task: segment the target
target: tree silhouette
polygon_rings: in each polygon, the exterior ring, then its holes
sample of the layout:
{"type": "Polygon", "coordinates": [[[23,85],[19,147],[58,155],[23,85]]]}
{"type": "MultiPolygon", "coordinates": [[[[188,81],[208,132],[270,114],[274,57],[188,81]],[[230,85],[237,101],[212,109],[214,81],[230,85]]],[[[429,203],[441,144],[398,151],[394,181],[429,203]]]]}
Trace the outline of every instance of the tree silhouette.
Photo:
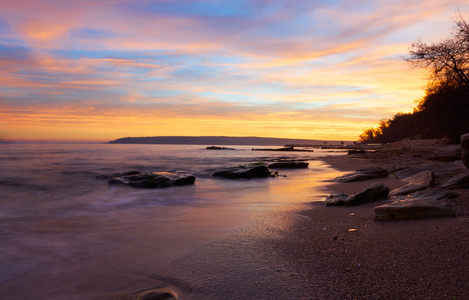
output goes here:
{"type": "Polygon", "coordinates": [[[410,57],[406,59],[413,67],[420,67],[429,70],[429,85],[428,87],[430,91],[436,91],[442,88],[460,88],[465,86],[469,86],[469,23],[459,14],[455,24],[454,31],[450,37],[438,43],[427,44],[419,40],[417,43],[413,43],[410,49],[410,57]]]}
{"type": "Polygon", "coordinates": [[[397,113],[392,119],[382,120],[377,128],[366,128],[360,137],[360,141],[386,143],[400,140],[406,138],[447,138],[454,142],[458,142],[460,134],[469,133],[469,24],[458,11],[458,16],[455,21],[454,29],[450,37],[438,43],[429,44],[419,41],[410,47],[410,57],[404,59],[414,67],[420,67],[428,70],[428,80],[426,94],[412,113],[408,114],[397,113]]]}

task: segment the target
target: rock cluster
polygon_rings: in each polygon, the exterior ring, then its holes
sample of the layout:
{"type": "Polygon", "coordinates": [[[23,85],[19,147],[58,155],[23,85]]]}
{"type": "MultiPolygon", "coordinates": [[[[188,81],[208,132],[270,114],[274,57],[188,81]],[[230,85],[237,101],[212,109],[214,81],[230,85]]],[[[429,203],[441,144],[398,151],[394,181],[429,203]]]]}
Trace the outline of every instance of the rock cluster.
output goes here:
{"type": "MultiPolygon", "coordinates": [[[[407,182],[407,184],[391,191],[382,184],[376,184],[354,195],[350,196],[343,194],[333,194],[326,198],[325,203],[328,206],[339,205],[356,205],[383,200],[387,202],[374,208],[375,220],[382,221],[426,218],[445,217],[455,216],[455,214],[444,200],[460,196],[447,190],[458,188],[469,188],[469,175],[456,163],[444,164],[440,161],[432,163],[426,163],[397,170],[392,174],[397,178],[407,182]],[[435,179],[441,179],[441,184],[435,179]]],[[[361,180],[365,180],[387,176],[386,172],[380,170],[380,168],[360,169],[353,173],[349,173],[336,178],[335,181],[342,182],[351,182],[361,180]]]]}

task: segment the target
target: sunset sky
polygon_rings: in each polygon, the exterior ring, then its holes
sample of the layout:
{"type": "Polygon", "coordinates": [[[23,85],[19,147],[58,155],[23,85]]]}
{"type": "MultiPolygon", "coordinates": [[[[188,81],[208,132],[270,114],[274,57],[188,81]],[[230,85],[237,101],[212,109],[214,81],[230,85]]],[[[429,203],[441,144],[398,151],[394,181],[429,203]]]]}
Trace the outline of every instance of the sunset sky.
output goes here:
{"type": "Polygon", "coordinates": [[[81,0],[0,0],[0,139],[88,140],[105,141],[128,136],[201,135],[253,136],[334,140],[357,140],[365,127],[376,127],[381,119],[392,117],[396,112],[410,112],[418,99],[424,95],[425,73],[419,69],[412,69],[402,58],[408,54],[410,45],[420,39],[425,42],[437,42],[450,35],[457,9],[466,17],[469,13],[469,0],[453,1],[440,0],[412,1],[281,0],[224,0],[186,1],[166,0],[81,0]]]}

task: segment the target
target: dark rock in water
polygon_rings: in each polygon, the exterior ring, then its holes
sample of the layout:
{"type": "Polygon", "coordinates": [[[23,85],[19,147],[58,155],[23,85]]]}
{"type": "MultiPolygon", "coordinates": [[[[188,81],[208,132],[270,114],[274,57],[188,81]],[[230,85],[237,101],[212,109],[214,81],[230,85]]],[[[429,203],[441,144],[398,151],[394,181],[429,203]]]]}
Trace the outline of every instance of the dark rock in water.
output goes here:
{"type": "Polygon", "coordinates": [[[262,148],[260,149],[252,148],[252,151],[282,151],[299,152],[314,152],[314,150],[310,149],[296,149],[293,147],[285,147],[281,148],[262,148]]]}
{"type": "MultiPolygon", "coordinates": [[[[159,188],[173,186],[178,186],[185,185],[194,184],[196,177],[184,171],[161,172],[143,173],[132,171],[133,172],[128,172],[117,174],[118,176],[113,177],[109,179],[108,184],[121,184],[130,186],[134,187],[147,188],[159,188]]],[[[107,174],[102,176],[99,176],[99,178],[106,179],[107,174]]]]}
{"type": "Polygon", "coordinates": [[[170,289],[168,288],[162,288],[164,289],[159,289],[146,291],[141,293],[137,296],[136,300],[157,300],[174,299],[178,299],[177,295],[170,289]]]}
{"type": "Polygon", "coordinates": [[[206,146],[206,150],[237,150],[234,148],[223,147],[215,146],[208,146],[207,148],[206,146]]]}
{"type": "Polygon", "coordinates": [[[359,181],[364,181],[377,178],[386,178],[389,174],[389,173],[386,169],[379,167],[369,167],[371,168],[360,169],[354,172],[345,174],[345,175],[338,177],[334,179],[335,181],[343,183],[359,181]]]}
{"type": "Polygon", "coordinates": [[[417,191],[424,190],[428,188],[434,184],[434,175],[432,171],[426,170],[403,179],[409,183],[390,192],[390,196],[397,195],[406,195],[417,191]]]}
{"type": "Polygon", "coordinates": [[[452,177],[447,181],[441,184],[441,188],[449,189],[460,188],[469,188],[469,175],[461,173],[452,177]]]}
{"type": "Polygon", "coordinates": [[[363,204],[371,202],[379,201],[384,199],[388,196],[389,192],[389,188],[381,183],[376,183],[364,190],[346,198],[341,193],[333,197],[326,199],[326,206],[341,206],[339,205],[351,206],[363,204]]]}
{"type": "Polygon", "coordinates": [[[269,168],[276,169],[290,169],[303,168],[307,168],[309,164],[310,163],[305,162],[295,161],[287,161],[283,162],[276,162],[269,165],[269,168]]]}
{"type": "Polygon", "coordinates": [[[253,178],[263,178],[271,176],[269,169],[265,164],[260,164],[259,163],[255,164],[242,165],[235,167],[230,167],[219,170],[215,172],[212,176],[217,177],[222,177],[231,179],[248,178],[246,179],[253,178]]]}
{"type": "Polygon", "coordinates": [[[391,202],[391,203],[379,206],[374,209],[375,215],[375,220],[381,221],[396,220],[418,219],[423,218],[454,217],[455,213],[451,210],[446,202],[440,200],[440,199],[453,198],[459,195],[442,190],[429,189],[411,194],[407,197],[397,198],[398,200],[391,202]]]}

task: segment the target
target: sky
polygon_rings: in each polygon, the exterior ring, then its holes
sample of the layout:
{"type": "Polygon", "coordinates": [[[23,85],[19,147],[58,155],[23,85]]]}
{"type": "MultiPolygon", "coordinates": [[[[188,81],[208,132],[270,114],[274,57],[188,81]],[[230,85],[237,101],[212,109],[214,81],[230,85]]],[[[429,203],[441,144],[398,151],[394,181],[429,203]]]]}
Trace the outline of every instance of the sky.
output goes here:
{"type": "Polygon", "coordinates": [[[248,136],[355,141],[365,128],[378,126],[380,120],[390,118],[398,112],[411,112],[425,92],[425,70],[412,68],[403,58],[408,55],[410,45],[419,40],[430,43],[437,42],[450,35],[458,9],[464,17],[469,14],[469,1],[427,0],[423,1],[353,0],[209,0],[201,1],[183,0],[79,0],[0,0],[0,140],[73,140],[106,141],[129,136],[248,136]]]}

